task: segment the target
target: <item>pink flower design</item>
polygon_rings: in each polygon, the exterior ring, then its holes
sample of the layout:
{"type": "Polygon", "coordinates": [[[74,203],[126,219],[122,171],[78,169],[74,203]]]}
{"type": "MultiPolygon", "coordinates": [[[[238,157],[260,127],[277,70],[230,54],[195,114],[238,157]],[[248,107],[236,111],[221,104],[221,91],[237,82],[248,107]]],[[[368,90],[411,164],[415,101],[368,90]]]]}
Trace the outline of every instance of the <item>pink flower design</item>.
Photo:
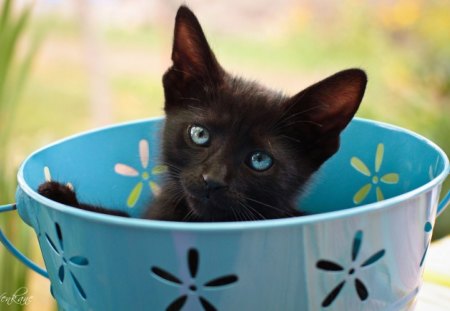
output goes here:
{"type": "Polygon", "coordinates": [[[148,184],[149,187],[155,197],[160,194],[161,190],[160,186],[156,182],[152,180],[152,176],[161,174],[167,172],[167,167],[163,165],[157,165],[148,170],[149,162],[149,144],[147,140],[143,139],[139,143],[139,155],[142,169],[137,169],[125,164],[121,163],[117,163],[114,168],[115,172],[120,175],[124,176],[137,178],[138,180],[136,184],[129,194],[127,201],[127,206],[131,208],[135,206],[142,192],[144,185],[148,184]]]}

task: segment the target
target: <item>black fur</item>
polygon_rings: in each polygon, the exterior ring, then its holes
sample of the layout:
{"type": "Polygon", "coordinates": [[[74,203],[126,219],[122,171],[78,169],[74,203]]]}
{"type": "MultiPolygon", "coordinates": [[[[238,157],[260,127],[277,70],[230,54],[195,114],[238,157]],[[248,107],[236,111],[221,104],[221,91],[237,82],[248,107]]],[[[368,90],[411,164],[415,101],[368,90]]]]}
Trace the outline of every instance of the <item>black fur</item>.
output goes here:
{"type": "MultiPolygon", "coordinates": [[[[173,64],[163,76],[166,119],[163,135],[162,157],[169,170],[161,195],[152,203],[144,217],[151,219],[183,221],[234,221],[279,218],[302,215],[295,206],[297,198],[316,170],[339,149],[339,135],[356,113],[363,96],[367,80],[365,73],[358,69],[344,70],[315,84],[291,97],[268,89],[260,85],[229,74],[218,63],[206,40],[198,20],[187,7],[183,6],[177,12],[172,56],[173,64]],[[255,151],[263,151],[272,156],[274,165],[262,172],[251,169],[248,164],[248,156],[255,151]],[[200,125],[208,129],[211,140],[207,146],[198,146],[190,140],[189,129],[193,125],[200,125]]],[[[60,200],[60,194],[39,192],[56,200],[60,200]]],[[[102,212],[107,209],[96,207],[93,211],[102,212]]]]}
{"type": "Polygon", "coordinates": [[[103,207],[85,204],[79,202],[74,191],[68,186],[60,183],[52,181],[48,181],[40,185],[38,189],[38,193],[50,199],[63,204],[75,207],[81,209],[100,213],[119,216],[126,217],[130,216],[126,213],[121,211],[108,209],[103,207]]]}

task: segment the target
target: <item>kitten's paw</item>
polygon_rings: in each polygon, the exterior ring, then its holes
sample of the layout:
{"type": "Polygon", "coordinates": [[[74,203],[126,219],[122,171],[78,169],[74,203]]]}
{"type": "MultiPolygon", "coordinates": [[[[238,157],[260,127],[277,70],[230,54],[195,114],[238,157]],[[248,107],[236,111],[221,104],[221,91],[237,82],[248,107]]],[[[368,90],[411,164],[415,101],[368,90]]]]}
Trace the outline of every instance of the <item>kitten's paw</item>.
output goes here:
{"type": "Polygon", "coordinates": [[[72,188],[66,185],[57,182],[51,181],[47,181],[39,186],[38,193],[46,197],[51,200],[67,205],[77,207],[79,204],[75,193],[72,188]]]}

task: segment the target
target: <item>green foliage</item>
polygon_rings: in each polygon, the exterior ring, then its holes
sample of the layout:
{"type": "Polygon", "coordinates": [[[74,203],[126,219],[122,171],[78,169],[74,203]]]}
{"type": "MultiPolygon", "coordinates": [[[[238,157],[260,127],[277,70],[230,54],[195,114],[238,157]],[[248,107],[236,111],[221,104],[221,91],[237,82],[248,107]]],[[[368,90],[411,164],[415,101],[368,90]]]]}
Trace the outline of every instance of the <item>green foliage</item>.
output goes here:
{"type": "MultiPolygon", "coordinates": [[[[15,168],[11,167],[10,155],[8,146],[12,137],[11,132],[17,109],[17,105],[23,90],[37,46],[37,41],[33,42],[27,50],[26,54],[19,57],[18,50],[20,40],[23,36],[30,18],[31,6],[14,15],[12,0],[5,0],[0,10],[0,147],[0,204],[10,203],[14,200],[15,168]]],[[[18,289],[26,285],[27,269],[2,247],[0,247],[0,286],[1,292],[11,296],[18,289]]],[[[15,245],[24,252],[28,254],[30,236],[29,232],[15,212],[8,215],[0,214],[0,226],[15,245]]],[[[13,303],[7,310],[23,310],[23,306],[13,303]]]]}

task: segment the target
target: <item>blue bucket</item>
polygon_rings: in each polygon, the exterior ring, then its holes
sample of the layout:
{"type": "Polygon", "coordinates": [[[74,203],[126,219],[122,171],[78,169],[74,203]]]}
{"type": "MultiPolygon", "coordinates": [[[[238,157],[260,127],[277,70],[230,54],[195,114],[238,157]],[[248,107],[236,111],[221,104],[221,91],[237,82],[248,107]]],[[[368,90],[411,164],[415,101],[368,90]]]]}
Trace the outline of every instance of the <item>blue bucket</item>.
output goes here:
{"type": "Polygon", "coordinates": [[[47,180],[69,183],[77,190],[80,200],[125,211],[138,218],[153,196],[158,194],[164,168],[158,165],[159,135],[163,120],[159,118],[105,128],[69,138],[35,152],[24,161],[18,174],[17,205],[3,206],[2,211],[17,209],[22,219],[35,230],[46,266],[45,271],[26,259],[0,234],[5,245],[30,267],[51,280],[51,291],[61,310],[192,310],[243,310],[247,311],[280,310],[412,310],[421,285],[424,263],[436,217],[449,204],[449,194],[439,203],[440,188],[449,173],[449,162],[444,152],[430,141],[412,132],[386,124],[360,119],[353,120],[343,134],[341,148],[320,170],[301,202],[302,208],[312,215],[285,219],[219,223],[188,223],[130,219],[78,210],[49,200],[35,192],[38,185],[47,180]]]}

